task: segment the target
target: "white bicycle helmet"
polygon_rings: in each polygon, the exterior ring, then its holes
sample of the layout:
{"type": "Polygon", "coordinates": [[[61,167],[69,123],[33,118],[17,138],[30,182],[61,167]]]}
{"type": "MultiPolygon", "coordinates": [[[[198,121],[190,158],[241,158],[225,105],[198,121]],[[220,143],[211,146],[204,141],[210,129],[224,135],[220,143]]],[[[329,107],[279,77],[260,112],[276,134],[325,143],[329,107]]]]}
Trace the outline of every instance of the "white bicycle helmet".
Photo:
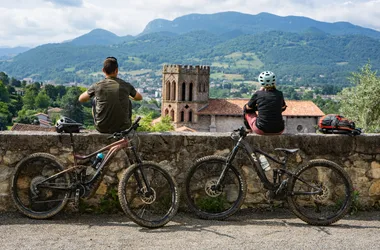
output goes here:
{"type": "Polygon", "coordinates": [[[259,83],[263,86],[266,87],[270,87],[275,85],[276,81],[276,77],[274,73],[270,71],[263,71],[265,72],[261,72],[258,78],[259,83]]]}

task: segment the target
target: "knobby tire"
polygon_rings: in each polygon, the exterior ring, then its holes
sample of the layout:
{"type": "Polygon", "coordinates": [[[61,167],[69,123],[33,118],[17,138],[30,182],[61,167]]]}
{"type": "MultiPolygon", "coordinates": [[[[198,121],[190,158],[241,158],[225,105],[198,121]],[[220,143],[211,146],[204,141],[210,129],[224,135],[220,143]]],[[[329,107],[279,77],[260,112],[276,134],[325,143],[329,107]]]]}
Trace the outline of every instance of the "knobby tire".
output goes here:
{"type": "Polygon", "coordinates": [[[352,182],[346,171],[336,163],[322,159],[317,159],[309,161],[306,166],[302,167],[297,171],[295,176],[290,182],[288,186],[288,195],[287,200],[291,211],[302,220],[311,225],[326,226],[336,222],[346,215],[350,209],[352,201],[352,193],[353,189],[352,182]],[[296,192],[314,192],[317,190],[322,190],[322,192],[315,194],[296,194],[296,192]]]}
{"type": "Polygon", "coordinates": [[[141,226],[149,228],[156,228],[164,226],[166,224],[173,218],[177,211],[179,206],[179,193],[177,184],[174,178],[165,170],[159,165],[153,162],[144,162],[141,164],[135,164],[127,168],[124,173],[122,178],[119,183],[118,193],[121,206],[124,212],[136,223],[141,226]],[[143,171],[152,190],[150,194],[145,186],[141,176],[141,171],[143,171]],[[140,188],[136,179],[136,175],[140,182],[144,188],[140,188]]]}
{"type": "Polygon", "coordinates": [[[189,209],[202,219],[207,219],[222,220],[227,218],[239,210],[244,200],[246,193],[246,182],[240,170],[234,166],[230,165],[227,171],[224,179],[219,190],[214,190],[215,184],[219,178],[225,165],[227,160],[225,157],[217,156],[207,156],[197,160],[186,175],[185,186],[186,199],[189,209]]]}
{"type": "MultiPolygon", "coordinates": [[[[67,203],[70,195],[70,190],[65,190],[50,189],[47,187],[38,188],[35,184],[50,176],[64,170],[64,168],[57,158],[52,155],[45,153],[34,153],[21,160],[16,166],[11,182],[11,196],[17,209],[26,216],[36,219],[46,219],[55,215],[63,209],[67,203]]],[[[66,173],[50,182],[51,185],[68,187],[70,180],[70,176],[66,173]]]]}

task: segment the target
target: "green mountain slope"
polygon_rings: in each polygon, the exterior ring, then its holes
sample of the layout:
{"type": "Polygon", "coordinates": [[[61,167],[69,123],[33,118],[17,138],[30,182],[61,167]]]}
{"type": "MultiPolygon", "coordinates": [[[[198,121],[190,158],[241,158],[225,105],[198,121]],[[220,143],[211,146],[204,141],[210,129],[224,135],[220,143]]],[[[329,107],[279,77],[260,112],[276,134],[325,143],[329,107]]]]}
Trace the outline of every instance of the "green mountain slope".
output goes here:
{"type": "Polygon", "coordinates": [[[172,21],[161,19],[157,19],[150,22],[143,31],[143,34],[165,31],[181,34],[197,30],[205,30],[217,34],[221,34],[238,30],[246,34],[255,34],[275,30],[289,32],[302,32],[312,27],[314,27],[329,34],[336,35],[343,35],[352,34],[363,35],[375,38],[380,40],[380,32],[370,29],[354,25],[347,22],[342,22],[330,23],[317,21],[306,17],[292,16],[282,17],[267,13],[262,13],[255,15],[245,14],[237,12],[224,12],[212,14],[193,14],[187,15],[177,18],[172,21]]]}
{"type": "Polygon", "coordinates": [[[73,45],[85,46],[90,45],[110,45],[119,43],[133,39],[133,36],[130,36],[120,37],[113,33],[103,29],[95,29],[90,32],[74,39],[71,41],[67,43],[69,43],[73,45]]]}

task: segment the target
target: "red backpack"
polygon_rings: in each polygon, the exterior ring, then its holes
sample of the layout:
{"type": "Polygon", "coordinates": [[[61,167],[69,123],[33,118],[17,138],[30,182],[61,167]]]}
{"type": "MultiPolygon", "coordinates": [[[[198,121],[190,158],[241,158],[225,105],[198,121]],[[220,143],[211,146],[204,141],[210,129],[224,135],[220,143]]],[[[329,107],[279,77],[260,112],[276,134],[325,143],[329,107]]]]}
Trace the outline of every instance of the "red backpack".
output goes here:
{"type": "Polygon", "coordinates": [[[355,123],[340,115],[333,114],[329,114],[322,117],[321,117],[318,123],[319,131],[325,134],[343,134],[360,135],[361,133],[361,129],[355,127],[355,123]]]}

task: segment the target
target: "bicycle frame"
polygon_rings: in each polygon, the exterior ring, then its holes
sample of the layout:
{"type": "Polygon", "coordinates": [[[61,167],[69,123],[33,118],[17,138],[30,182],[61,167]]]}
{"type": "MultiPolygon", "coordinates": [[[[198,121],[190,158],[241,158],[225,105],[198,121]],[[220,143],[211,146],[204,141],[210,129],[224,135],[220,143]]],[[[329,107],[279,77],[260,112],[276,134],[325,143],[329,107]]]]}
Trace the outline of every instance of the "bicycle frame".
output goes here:
{"type": "MultiPolygon", "coordinates": [[[[66,190],[75,190],[78,184],[88,185],[94,182],[102,172],[102,171],[111,159],[119,150],[128,148],[133,152],[134,159],[128,156],[129,162],[132,166],[135,162],[139,164],[143,161],[141,159],[138,155],[136,149],[133,145],[130,145],[129,140],[125,134],[121,139],[106,146],[90,154],[86,155],[77,154],[75,148],[72,133],[70,133],[71,144],[72,148],[72,153],[74,160],[74,166],[68,168],[45,179],[36,185],[40,187],[47,187],[55,189],[66,190]],[[90,180],[82,182],[80,179],[79,182],[71,183],[71,185],[67,187],[53,186],[48,184],[45,186],[43,184],[55,179],[66,173],[73,172],[78,169],[85,172],[85,169],[81,169],[83,167],[77,164],[79,160],[88,160],[93,157],[94,157],[99,153],[107,151],[108,150],[103,160],[90,180]]],[[[140,187],[142,186],[140,179],[136,175],[136,179],[140,187]]],[[[145,184],[148,184],[143,173],[142,177],[145,184]]],[[[149,188],[147,189],[150,190],[149,185],[145,185],[149,188]]]]}
{"type": "Polygon", "coordinates": [[[242,130],[238,130],[240,131],[240,136],[234,147],[231,152],[227,158],[226,164],[218,181],[216,186],[219,186],[223,179],[228,168],[231,164],[239,150],[239,148],[243,148],[249,159],[252,164],[253,169],[255,170],[264,186],[267,190],[271,190],[273,191],[278,190],[281,184],[276,182],[278,177],[285,173],[290,176],[294,176],[294,174],[290,172],[286,169],[286,165],[288,158],[288,154],[283,161],[274,158],[267,153],[255,147],[251,147],[251,145],[243,139],[247,136],[245,130],[242,134],[242,130]],[[258,154],[264,155],[281,166],[279,169],[273,169],[273,182],[269,181],[263,169],[262,168],[258,159],[258,154]]]}

